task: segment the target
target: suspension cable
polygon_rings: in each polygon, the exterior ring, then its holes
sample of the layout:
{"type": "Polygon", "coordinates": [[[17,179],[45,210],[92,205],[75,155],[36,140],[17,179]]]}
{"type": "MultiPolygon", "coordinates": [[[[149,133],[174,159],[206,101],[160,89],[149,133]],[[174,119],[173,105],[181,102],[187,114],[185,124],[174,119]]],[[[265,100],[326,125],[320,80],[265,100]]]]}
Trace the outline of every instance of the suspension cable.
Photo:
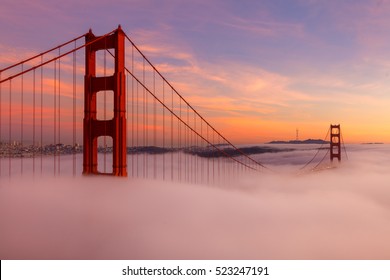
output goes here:
{"type": "Polygon", "coordinates": [[[24,64],[28,62],[44,55],[67,45],[80,39],[87,35],[89,33],[84,33],[86,34],[81,35],[78,37],[62,44],[58,46],[46,51],[24,60],[12,65],[0,70],[0,73],[8,70],[18,66],[22,64],[24,64]]]}
{"type": "Polygon", "coordinates": [[[319,165],[323,162],[329,153],[329,150],[327,150],[327,151],[319,163],[313,168],[310,170],[312,171],[316,170],[319,165]]]}
{"type": "MultiPolygon", "coordinates": [[[[301,170],[307,167],[317,156],[321,150],[323,146],[325,143],[324,141],[319,148],[318,148],[316,153],[313,157],[312,159],[299,169],[300,170],[301,170]]],[[[324,139],[325,142],[328,137],[330,130],[330,128],[329,128],[326,135],[324,139]]]]}
{"type": "Polygon", "coordinates": [[[168,81],[156,68],[149,60],[140,50],[129,37],[126,33],[124,34],[127,39],[133,46],[141,55],[144,59],[152,67],[154,71],[156,71],[159,75],[172,89],[179,97],[181,99],[209,126],[216,133],[226,142],[231,146],[237,151],[245,157],[256,164],[257,165],[259,165],[264,168],[268,169],[269,168],[265,166],[259,162],[258,162],[243,152],[228,140],[221,134],[208,122],[188,103],[168,81]]]}
{"type": "MultiPolygon", "coordinates": [[[[145,83],[140,81],[126,66],[125,69],[137,82],[139,84],[143,87],[143,92],[147,91],[149,93],[162,105],[172,114],[178,119],[179,131],[178,130],[179,135],[179,139],[181,138],[180,127],[180,123],[184,124],[188,128],[195,133],[213,147],[219,151],[227,157],[232,159],[238,163],[244,165],[249,168],[253,170],[260,171],[257,169],[252,167],[247,165],[247,164],[240,161],[231,156],[226,152],[222,150],[201,135],[181,119],[181,101],[184,101],[186,105],[190,108],[216,133],[230,145],[236,150],[251,161],[264,168],[269,169],[269,168],[256,161],[244,153],[236,147],[229,141],[217,131],[186,101],[170,84],[140,51],[133,43],[125,33],[126,37],[144,58],[144,62],[148,62],[153,68],[167,84],[171,87],[172,91],[176,93],[180,98],[180,116],[173,112],[173,106],[172,110],[165,104],[150,90],[146,87],[145,83]]],[[[145,80],[145,70],[143,67],[143,80],[145,80]]],[[[107,51],[114,57],[114,54],[108,50],[107,51]]],[[[181,158],[180,155],[179,162],[181,158]]],[[[144,134],[146,133],[144,130],[144,134]]],[[[180,139],[179,142],[180,145],[180,139]]]]}
{"type": "MultiPolygon", "coordinates": [[[[3,79],[4,80],[0,80],[0,84],[5,82],[13,79],[17,77],[25,74],[50,63],[56,61],[61,58],[66,56],[79,50],[97,42],[98,41],[114,33],[117,30],[114,30],[110,32],[91,41],[71,50],[53,58],[34,66],[27,69],[18,73],[3,79]]],[[[22,63],[18,63],[19,66],[22,63]]]]}

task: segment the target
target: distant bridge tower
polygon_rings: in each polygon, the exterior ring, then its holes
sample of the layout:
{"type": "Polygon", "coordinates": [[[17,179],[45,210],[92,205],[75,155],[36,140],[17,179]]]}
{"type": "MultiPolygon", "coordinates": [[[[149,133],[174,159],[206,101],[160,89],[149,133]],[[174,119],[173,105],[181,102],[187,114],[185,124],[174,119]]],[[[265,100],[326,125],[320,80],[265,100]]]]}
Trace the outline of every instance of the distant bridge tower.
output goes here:
{"type": "Polygon", "coordinates": [[[112,137],[113,147],[113,158],[112,173],[108,173],[109,175],[120,176],[127,176],[127,158],[126,135],[125,76],[125,36],[120,26],[113,34],[103,37],[96,37],[91,30],[86,34],[85,38],[87,45],[85,49],[85,84],[83,135],[84,140],[83,163],[83,174],[107,174],[98,172],[97,165],[97,138],[101,136],[108,136],[112,137]],[[114,49],[115,53],[115,71],[113,76],[100,77],[96,77],[96,52],[100,50],[106,50],[108,49],[114,49]],[[100,91],[108,91],[113,91],[114,105],[114,117],[110,120],[97,120],[97,93],[100,91]]]}
{"type": "Polygon", "coordinates": [[[333,163],[333,159],[336,158],[337,158],[340,163],[341,160],[341,148],[340,133],[341,133],[340,129],[340,125],[330,125],[330,159],[333,163]]]}

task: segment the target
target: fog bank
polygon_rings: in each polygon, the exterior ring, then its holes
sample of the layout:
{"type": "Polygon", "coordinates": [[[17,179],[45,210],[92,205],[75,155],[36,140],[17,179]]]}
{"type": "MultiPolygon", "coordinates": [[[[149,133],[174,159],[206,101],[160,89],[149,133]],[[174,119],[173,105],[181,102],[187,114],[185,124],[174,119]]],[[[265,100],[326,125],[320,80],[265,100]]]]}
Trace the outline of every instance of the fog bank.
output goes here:
{"type": "MultiPolygon", "coordinates": [[[[294,170],[296,163],[288,161],[271,164],[272,169],[281,167],[282,173],[267,173],[238,178],[231,186],[209,186],[126,178],[97,177],[55,178],[22,178],[0,179],[0,259],[7,259],[390,259],[390,244],[387,239],[390,233],[390,147],[386,145],[371,146],[357,145],[350,148],[349,159],[338,168],[299,176],[285,170],[294,170]]],[[[300,153],[306,155],[306,150],[300,153]]],[[[299,155],[296,151],[294,157],[299,155]]]]}

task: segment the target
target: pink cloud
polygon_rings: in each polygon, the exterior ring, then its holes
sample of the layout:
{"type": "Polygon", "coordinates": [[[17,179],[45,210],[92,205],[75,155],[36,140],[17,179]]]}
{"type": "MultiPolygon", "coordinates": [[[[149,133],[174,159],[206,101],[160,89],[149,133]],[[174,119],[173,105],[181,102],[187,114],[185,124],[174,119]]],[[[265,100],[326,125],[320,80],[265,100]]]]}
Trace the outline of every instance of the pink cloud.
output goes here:
{"type": "Polygon", "coordinates": [[[221,23],[229,28],[237,29],[249,33],[253,33],[257,36],[276,37],[285,36],[289,36],[301,38],[305,36],[305,32],[303,24],[297,23],[293,23],[279,22],[272,19],[259,20],[255,19],[248,19],[234,16],[230,18],[230,20],[225,21],[221,23]]]}

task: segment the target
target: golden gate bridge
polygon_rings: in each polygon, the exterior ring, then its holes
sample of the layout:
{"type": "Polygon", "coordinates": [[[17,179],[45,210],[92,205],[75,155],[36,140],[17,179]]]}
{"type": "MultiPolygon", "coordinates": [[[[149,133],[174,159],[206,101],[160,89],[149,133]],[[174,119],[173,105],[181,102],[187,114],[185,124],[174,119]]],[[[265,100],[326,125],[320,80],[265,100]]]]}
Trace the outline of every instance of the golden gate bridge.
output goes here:
{"type": "MultiPolygon", "coordinates": [[[[247,149],[238,147],[229,141],[188,102],[159,71],[120,27],[102,36],[95,36],[91,31],[53,48],[0,70],[0,178],[29,172],[41,174],[50,173],[56,175],[69,174],[74,176],[81,173],[86,174],[126,176],[198,183],[223,183],[245,172],[259,172],[270,169],[249,154],[247,149]]],[[[318,160],[321,147],[310,161],[300,169],[305,169],[314,163],[316,170],[328,157],[332,162],[335,157],[340,162],[342,138],[340,127],[331,125],[327,135],[330,145],[322,159],[318,160]]]]}

